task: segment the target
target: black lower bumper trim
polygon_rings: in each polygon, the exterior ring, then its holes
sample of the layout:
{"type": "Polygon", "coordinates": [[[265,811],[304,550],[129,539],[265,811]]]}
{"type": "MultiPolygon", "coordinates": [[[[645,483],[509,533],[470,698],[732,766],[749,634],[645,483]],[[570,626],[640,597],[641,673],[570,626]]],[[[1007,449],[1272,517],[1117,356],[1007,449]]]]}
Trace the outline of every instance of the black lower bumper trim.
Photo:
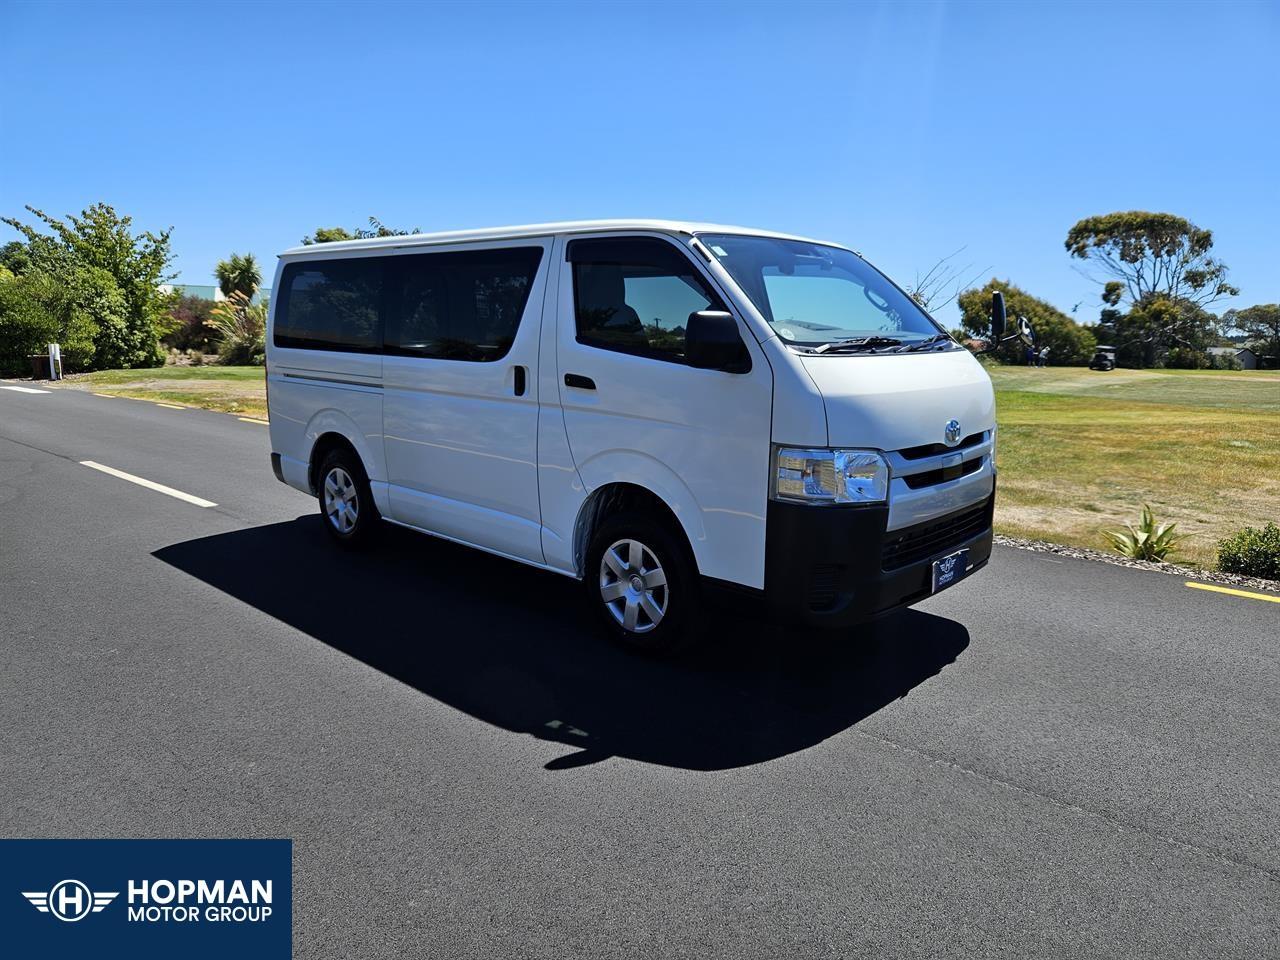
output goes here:
{"type": "Polygon", "coordinates": [[[992,548],[993,494],[986,501],[920,525],[887,532],[888,507],[815,507],[771,501],[768,506],[766,542],[765,600],[774,618],[816,626],[840,628],[877,617],[930,596],[932,589],[932,561],[962,549],[969,549],[969,575],[987,564],[992,548]]]}

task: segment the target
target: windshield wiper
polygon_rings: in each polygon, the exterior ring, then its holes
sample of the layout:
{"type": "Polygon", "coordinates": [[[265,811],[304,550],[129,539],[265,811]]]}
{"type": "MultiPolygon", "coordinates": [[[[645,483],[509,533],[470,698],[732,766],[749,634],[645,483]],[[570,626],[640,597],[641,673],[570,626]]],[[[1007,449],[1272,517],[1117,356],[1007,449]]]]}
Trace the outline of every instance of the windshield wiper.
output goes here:
{"type": "Polygon", "coordinates": [[[943,341],[954,340],[948,333],[940,333],[907,346],[901,352],[912,352],[923,349],[929,346],[937,344],[943,341]]]}
{"type": "Polygon", "coordinates": [[[862,350],[868,350],[872,351],[880,347],[894,347],[902,345],[902,341],[896,338],[880,336],[869,336],[825,343],[813,349],[814,353],[820,354],[830,352],[852,352],[862,350]]]}

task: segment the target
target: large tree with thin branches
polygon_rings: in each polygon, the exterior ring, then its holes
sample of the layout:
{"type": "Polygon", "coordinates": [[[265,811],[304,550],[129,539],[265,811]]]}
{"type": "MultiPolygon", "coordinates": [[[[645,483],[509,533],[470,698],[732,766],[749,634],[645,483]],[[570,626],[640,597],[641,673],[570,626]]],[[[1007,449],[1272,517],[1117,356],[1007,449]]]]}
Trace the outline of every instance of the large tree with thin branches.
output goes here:
{"type": "Polygon", "coordinates": [[[1103,301],[1112,306],[1125,302],[1137,304],[1160,298],[1204,306],[1240,292],[1226,281],[1227,266],[1211,255],[1213,244],[1212,232],[1174,214],[1128,211],[1084,218],[1068,231],[1065,246],[1071,256],[1089,262],[1103,274],[1103,301]]]}
{"type": "Polygon", "coordinates": [[[1240,292],[1227,281],[1227,265],[1212,256],[1213,233],[1173,214],[1126,210],[1079,220],[1069,231],[1064,245],[1071,256],[1090,263],[1101,275],[1091,277],[1103,285],[1102,301],[1110,307],[1128,306],[1120,324],[1130,330],[1142,366],[1155,366],[1171,347],[1201,352],[1218,321],[1207,309],[1211,304],[1240,292]]]}

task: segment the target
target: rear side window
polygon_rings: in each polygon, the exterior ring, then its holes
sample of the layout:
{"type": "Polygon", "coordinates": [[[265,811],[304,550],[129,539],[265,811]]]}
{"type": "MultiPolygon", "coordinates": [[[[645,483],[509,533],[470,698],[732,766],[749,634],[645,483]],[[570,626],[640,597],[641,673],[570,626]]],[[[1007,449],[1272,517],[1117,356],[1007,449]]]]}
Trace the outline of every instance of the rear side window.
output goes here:
{"type": "Polygon", "coordinates": [[[382,347],[382,329],[380,321],[380,307],[383,288],[384,258],[356,258],[291,264],[285,267],[274,330],[275,346],[351,352],[379,352],[382,347]]]}
{"type": "Polygon", "coordinates": [[[392,258],[394,278],[387,330],[387,353],[402,355],[477,362],[497,361],[506,355],[514,341],[543,253],[541,246],[431,254],[409,255],[392,258]]]}
{"type": "Polygon", "coordinates": [[[684,362],[685,330],[690,313],[725,307],[685,255],[671,244],[656,238],[577,239],[569,244],[568,256],[573,265],[577,341],[596,347],[678,362],[684,362]]]}

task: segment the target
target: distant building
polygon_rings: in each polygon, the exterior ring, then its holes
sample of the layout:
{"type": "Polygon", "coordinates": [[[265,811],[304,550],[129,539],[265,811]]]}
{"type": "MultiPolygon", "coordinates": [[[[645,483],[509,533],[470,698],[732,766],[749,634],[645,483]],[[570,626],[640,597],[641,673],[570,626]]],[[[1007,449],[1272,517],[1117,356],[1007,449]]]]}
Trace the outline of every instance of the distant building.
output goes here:
{"type": "Polygon", "coordinates": [[[1231,357],[1240,362],[1242,369],[1251,370],[1258,369],[1260,365],[1259,355],[1250,347],[1239,347],[1233,346],[1225,347],[1220,346],[1216,347],[1209,347],[1207,351],[1209,355],[1217,357],[1231,357]]]}
{"type": "MultiPolygon", "coordinates": [[[[175,292],[182,295],[218,302],[226,299],[219,287],[215,285],[169,284],[161,284],[159,289],[163,292],[175,292]]],[[[253,303],[257,304],[269,299],[271,292],[271,288],[260,288],[253,298],[253,303]]]]}

